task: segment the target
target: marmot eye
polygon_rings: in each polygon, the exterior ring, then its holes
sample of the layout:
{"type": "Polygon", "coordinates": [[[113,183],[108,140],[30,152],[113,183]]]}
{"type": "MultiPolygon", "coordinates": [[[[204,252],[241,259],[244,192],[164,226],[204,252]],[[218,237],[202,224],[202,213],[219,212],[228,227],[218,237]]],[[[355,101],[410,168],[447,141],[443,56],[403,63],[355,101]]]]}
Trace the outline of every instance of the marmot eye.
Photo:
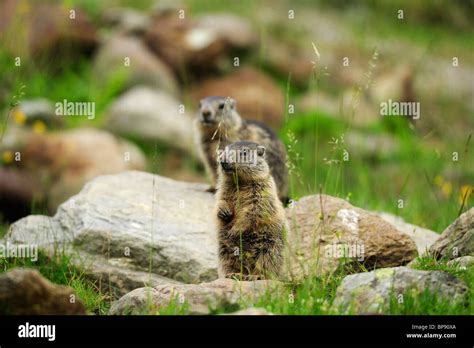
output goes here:
{"type": "Polygon", "coordinates": [[[219,105],[219,109],[222,109],[220,110],[224,109],[225,103],[220,103],[219,105]]]}

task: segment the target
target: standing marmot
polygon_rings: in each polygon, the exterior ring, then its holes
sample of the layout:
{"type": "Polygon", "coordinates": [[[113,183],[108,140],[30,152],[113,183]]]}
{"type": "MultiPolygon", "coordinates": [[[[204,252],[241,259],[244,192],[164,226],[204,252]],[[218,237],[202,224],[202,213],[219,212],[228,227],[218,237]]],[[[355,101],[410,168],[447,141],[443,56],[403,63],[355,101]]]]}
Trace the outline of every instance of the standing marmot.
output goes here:
{"type": "Polygon", "coordinates": [[[231,144],[224,151],[219,154],[218,181],[216,199],[216,210],[218,233],[218,239],[219,273],[221,277],[230,277],[242,275],[243,279],[248,280],[266,278],[277,275],[282,267],[284,239],[283,235],[286,224],[284,208],[277,195],[275,183],[265,159],[265,148],[255,143],[242,141],[231,144]]]}
{"type": "Polygon", "coordinates": [[[196,122],[197,130],[197,135],[196,139],[207,170],[211,176],[213,188],[216,184],[217,178],[217,150],[222,150],[228,145],[237,141],[250,141],[266,147],[266,159],[276,184],[279,198],[284,203],[288,203],[288,173],[286,165],[286,152],[285,147],[273,131],[264,125],[256,121],[245,120],[241,118],[236,109],[236,101],[231,98],[212,96],[201,100],[200,104],[200,108],[196,122]]]}

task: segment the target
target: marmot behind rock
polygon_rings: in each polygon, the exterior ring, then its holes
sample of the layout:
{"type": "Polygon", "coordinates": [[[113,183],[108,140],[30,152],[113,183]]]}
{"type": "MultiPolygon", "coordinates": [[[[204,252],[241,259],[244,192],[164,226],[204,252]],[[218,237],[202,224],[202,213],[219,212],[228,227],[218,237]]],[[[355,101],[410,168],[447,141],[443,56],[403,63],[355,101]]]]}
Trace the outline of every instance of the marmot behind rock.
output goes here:
{"type": "Polygon", "coordinates": [[[219,275],[223,277],[238,277],[242,274],[243,279],[248,280],[272,277],[279,274],[283,263],[284,231],[286,224],[284,208],[278,197],[275,183],[265,159],[265,148],[255,143],[247,142],[237,142],[228,146],[219,156],[218,181],[216,199],[216,209],[218,236],[219,275]]]}
{"type": "Polygon", "coordinates": [[[207,170],[212,180],[212,185],[215,186],[217,179],[217,150],[222,150],[228,145],[234,142],[241,141],[245,141],[254,142],[266,148],[266,160],[276,184],[279,198],[285,204],[288,200],[288,173],[286,165],[286,152],[284,144],[279,140],[277,136],[271,129],[256,121],[243,120],[236,110],[236,101],[231,98],[213,96],[201,100],[200,105],[200,109],[196,121],[197,131],[197,135],[196,139],[207,170]]]}

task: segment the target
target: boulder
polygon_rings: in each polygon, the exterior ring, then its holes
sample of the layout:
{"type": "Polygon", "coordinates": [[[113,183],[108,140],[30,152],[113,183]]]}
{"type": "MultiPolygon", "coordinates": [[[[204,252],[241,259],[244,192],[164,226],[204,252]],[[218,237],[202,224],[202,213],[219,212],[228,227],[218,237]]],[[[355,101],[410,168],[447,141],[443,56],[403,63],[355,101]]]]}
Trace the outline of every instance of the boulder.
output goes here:
{"type": "Polygon", "coordinates": [[[149,26],[151,22],[149,17],[146,13],[130,8],[126,8],[114,7],[112,8],[106,8],[102,15],[103,22],[107,25],[115,29],[118,33],[122,34],[131,35],[141,35],[145,33],[149,26]]]}
{"type": "Polygon", "coordinates": [[[213,13],[200,16],[196,18],[196,24],[199,28],[216,33],[217,37],[225,43],[228,48],[248,49],[257,45],[259,40],[258,36],[249,21],[244,18],[227,13],[213,13]]]}
{"type": "Polygon", "coordinates": [[[227,49],[225,44],[213,30],[199,27],[196,22],[190,19],[181,19],[175,13],[162,16],[154,20],[145,34],[145,42],[162,60],[168,64],[183,81],[189,72],[199,74],[217,70],[219,63],[225,55],[227,49]]]}
{"type": "Polygon", "coordinates": [[[0,315],[81,315],[86,314],[86,310],[83,304],[72,288],[66,286],[54,284],[43,277],[38,271],[31,269],[16,268],[1,274],[0,275],[0,315]]]}
{"type": "Polygon", "coordinates": [[[106,112],[106,127],[115,133],[122,134],[131,135],[151,140],[158,140],[170,146],[183,150],[188,153],[195,154],[193,117],[186,112],[180,113],[180,102],[164,92],[155,90],[148,87],[135,87],[121,96],[110,106],[106,112]]]}
{"type": "Polygon", "coordinates": [[[467,293],[467,288],[465,284],[454,276],[448,273],[439,271],[427,271],[415,270],[405,267],[379,269],[371,272],[353,274],[345,277],[336,292],[336,296],[333,305],[333,309],[339,313],[370,314],[381,314],[389,303],[391,296],[394,296],[398,302],[398,296],[415,295],[427,291],[437,294],[438,298],[460,302],[464,300],[467,293]]]}
{"type": "Polygon", "coordinates": [[[165,285],[149,288],[142,288],[136,289],[122,297],[112,304],[109,313],[113,315],[124,314],[154,314],[174,301],[179,306],[185,306],[190,314],[208,314],[217,308],[228,307],[237,307],[246,301],[255,301],[267,291],[280,283],[264,280],[260,280],[252,282],[246,281],[241,282],[230,279],[220,278],[212,282],[197,284],[165,285]]]}
{"type": "Polygon", "coordinates": [[[85,268],[85,274],[96,280],[108,280],[116,293],[121,295],[140,286],[153,286],[175,282],[195,283],[217,279],[216,240],[212,220],[212,213],[214,206],[213,194],[206,192],[208,185],[184,183],[142,172],[126,172],[116,175],[100,176],[88,183],[79,194],[71,198],[60,206],[54,217],[38,216],[29,216],[11,225],[5,239],[11,243],[36,245],[47,253],[64,252],[71,256],[71,261],[74,265],[85,268]]]}
{"type": "Polygon", "coordinates": [[[45,62],[51,66],[51,61],[59,62],[68,58],[76,60],[78,55],[91,53],[97,45],[98,41],[96,28],[83,11],[76,7],[72,8],[58,4],[16,0],[4,0],[0,6],[0,39],[6,50],[16,57],[33,57],[36,61],[40,58],[45,58],[45,62]]]}
{"type": "Polygon", "coordinates": [[[229,96],[233,98],[237,101],[237,109],[243,118],[261,121],[274,129],[278,129],[283,123],[285,111],[285,98],[279,86],[267,75],[252,68],[240,68],[235,72],[224,77],[212,78],[206,80],[192,87],[191,92],[191,97],[197,106],[200,99],[209,96],[229,96]]]}
{"type": "Polygon", "coordinates": [[[15,196],[26,206],[31,208],[32,202],[30,198],[40,205],[46,202],[48,210],[53,213],[57,210],[58,205],[80,191],[84,184],[98,175],[117,173],[128,170],[145,168],[145,157],[137,146],[127,141],[117,138],[108,132],[90,128],[83,128],[38,134],[20,127],[13,127],[6,130],[5,141],[0,150],[7,151],[12,157],[3,169],[0,181],[7,178],[12,178],[14,184],[3,189],[4,184],[0,183],[0,192],[5,193],[0,202],[5,198],[15,201],[15,196]],[[29,185],[22,187],[22,182],[32,178],[33,187],[29,185]]]}
{"type": "Polygon", "coordinates": [[[415,241],[419,255],[422,255],[426,253],[431,245],[439,238],[439,234],[430,230],[415,225],[405,222],[401,217],[388,213],[382,212],[378,214],[388,222],[415,241]]]}
{"type": "Polygon", "coordinates": [[[470,267],[474,266],[474,256],[465,256],[457,258],[451,260],[446,264],[449,266],[458,266],[463,269],[466,269],[470,267]]]}
{"type": "Polygon", "coordinates": [[[173,11],[163,11],[155,17],[145,35],[145,41],[151,49],[177,73],[183,81],[187,80],[190,74],[198,76],[223,69],[221,68],[232,64],[231,52],[246,50],[254,46],[258,41],[258,37],[247,20],[228,14],[212,14],[193,19],[188,18],[186,13],[184,18],[178,18],[177,9],[173,11]]]}
{"type": "Polygon", "coordinates": [[[445,229],[439,238],[430,248],[430,253],[437,258],[446,258],[450,260],[462,256],[474,256],[474,208],[471,208],[458,217],[452,224],[445,229]]]}
{"type": "Polygon", "coordinates": [[[417,256],[416,244],[413,240],[376,214],[354,206],[342,199],[325,195],[314,195],[304,197],[290,205],[286,210],[289,227],[287,236],[288,240],[287,261],[286,267],[290,278],[299,279],[313,273],[320,274],[335,270],[341,262],[351,264],[359,262],[369,269],[397,266],[406,264],[417,256]]]}
{"type": "Polygon", "coordinates": [[[111,83],[118,78],[123,78],[125,87],[128,88],[138,85],[146,85],[176,96],[178,89],[177,83],[172,72],[159,58],[155,56],[141,40],[137,38],[128,36],[118,35],[110,38],[99,49],[94,59],[93,68],[98,80],[106,85],[111,83]]]}
{"type": "Polygon", "coordinates": [[[145,169],[145,158],[141,151],[130,142],[118,139],[107,132],[94,129],[83,128],[74,130],[32,136],[23,151],[22,162],[22,169],[37,174],[45,187],[49,210],[54,212],[59,205],[81,190],[85,183],[99,175],[117,173],[132,169],[145,169]]]}

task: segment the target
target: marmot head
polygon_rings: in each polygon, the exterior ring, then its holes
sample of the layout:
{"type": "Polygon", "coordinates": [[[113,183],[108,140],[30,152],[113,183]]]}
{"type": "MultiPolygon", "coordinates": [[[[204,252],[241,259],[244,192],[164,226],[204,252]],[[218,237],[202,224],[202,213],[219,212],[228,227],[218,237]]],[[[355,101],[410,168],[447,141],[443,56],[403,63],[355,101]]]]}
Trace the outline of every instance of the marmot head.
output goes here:
{"type": "Polygon", "coordinates": [[[200,101],[198,115],[198,119],[202,126],[210,128],[214,128],[223,123],[227,125],[236,125],[240,122],[240,118],[236,111],[236,101],[230,97],[214,96],[204,98],[200,101]]]}
{"type": "Polygon", "coordinates": [[[225,149],[218,154],[219,169],[222,175],[231,177],[236,175],[241,182],[263,179],[267,178],[269,174],[269,168],[265,158],[265,147],[253,142],[240,141],[229,145],[225,149]]]}

